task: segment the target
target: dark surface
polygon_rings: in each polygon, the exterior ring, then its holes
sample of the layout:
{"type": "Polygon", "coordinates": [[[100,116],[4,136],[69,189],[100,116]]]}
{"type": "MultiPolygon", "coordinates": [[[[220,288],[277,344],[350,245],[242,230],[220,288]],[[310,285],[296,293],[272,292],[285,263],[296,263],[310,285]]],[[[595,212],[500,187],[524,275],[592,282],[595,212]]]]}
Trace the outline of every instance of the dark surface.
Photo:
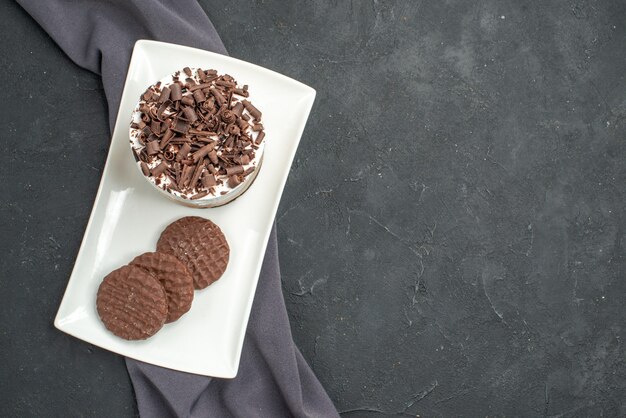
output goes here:
{"type": "MultiPolygon", "coordinates": [[[[239,1],[214,8],[202,2],[232,55],[284,73],[317,88],[318,95],[283,197],[277,218],[284,288],[295,340],[344,417],[419,414],[423,416],[622,416],[626,414],[625,300],[626,194],[626,48],[626,5],[621,1],[515,2],[405,2],[320,2],[299,4],[239,1]]],[[[0,109],[0,237],[0,416],[131,416],[137,412],[123,359],[57,332],[51,327],[86,225],[108,149],[107,111],[99,78],[74,66],[18,6],[6,1],[2,5],[0,85],[4,95],[0,109]]]]}

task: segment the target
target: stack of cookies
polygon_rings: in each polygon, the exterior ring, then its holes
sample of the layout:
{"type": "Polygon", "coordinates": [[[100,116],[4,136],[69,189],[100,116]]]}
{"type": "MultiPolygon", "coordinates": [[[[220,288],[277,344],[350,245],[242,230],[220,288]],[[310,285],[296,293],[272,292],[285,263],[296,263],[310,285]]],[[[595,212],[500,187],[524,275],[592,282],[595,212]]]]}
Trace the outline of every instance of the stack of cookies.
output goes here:
{"type": "Polygon", "coordinates": [[[190,310],[194,295],[194,290],[204,289],[222,276],[228,264],[230,251],[226,238],[219,227],[207,219],[193,216],[181,218],[165,228],[157,243],[157,251],[145,253],[137,257],[127,265],[113,271],[106,276],[98,289],[96,305],[98,313],[105,327],[114,334],[127,340],[142,340],[150,337],[160,330],[165,323],[173,322],[190,310]]]}

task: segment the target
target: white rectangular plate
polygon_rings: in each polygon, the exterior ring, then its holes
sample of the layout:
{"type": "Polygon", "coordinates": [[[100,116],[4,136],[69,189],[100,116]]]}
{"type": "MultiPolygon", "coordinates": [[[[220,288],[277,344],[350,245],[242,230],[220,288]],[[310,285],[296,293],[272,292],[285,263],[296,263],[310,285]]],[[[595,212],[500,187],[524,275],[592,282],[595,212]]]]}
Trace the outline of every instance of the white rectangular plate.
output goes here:
{"type": "Polygon", "coordinates": [[[228,378],[236,377],[246,328],[268,238],[290,167],[315,97],[315,90],[299,82],[258,66],[225,56],[187,47],[158,42],[141,40],[135,45],[107,160],[92,212],[75,265],[55,321],[55,326],[62,331],[105,349],[152,364],[196,374],[228,378]],[[163,77],[186,66],[212,69],[232,75],[238,83],[250,85],[251,100],[262,112],[267,141],[263,164],[255,181],[241,197],[222,207],[207,209],[189,208],[173,202],[148,184],[137,169],[129,147],[128,128],[133,107],[147,87],[163,77]],[[209,218],[221,227],[231,247],[230,264],[221,279],[206,289],[196,292],[191,310],[177,321],[166,325],[154,336],[144,341],[125,341],[108,332],[100,321],[95,306],[97,288],[106,274],[128,262],[141,253],[154,250],[160,233],[168,224],[181,217],[192,215],[209,218]]]}

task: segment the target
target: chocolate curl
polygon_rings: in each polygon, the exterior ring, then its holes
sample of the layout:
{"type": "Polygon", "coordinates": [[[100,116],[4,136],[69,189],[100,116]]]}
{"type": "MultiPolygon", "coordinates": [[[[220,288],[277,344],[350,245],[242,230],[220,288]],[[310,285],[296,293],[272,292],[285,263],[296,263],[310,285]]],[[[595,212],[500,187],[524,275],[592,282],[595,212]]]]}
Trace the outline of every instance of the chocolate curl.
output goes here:
{"type": "Polygon", "coordinates": [[[170,188],[171,189],[180,192],[180,190],[176,183],[175,179],[170,175],[168,174],[165,175],[169,178],[170,182],[167,187],[168,187],[168,192],[170,188]]]}
{"type": "Polygon", "coordinates": [[[171,89],[169,87],[165,86],[162,90],[158,100],[158,103],[163,103],[170,99],[169,98],[171,93],[171,89]]]}
{"type": "Polygon", "coordinates": [[[241,117],[244,107],[241,102],[237,102],[232,108],[231,110],[237,117],[241,117]]]}
{"type": "Polygon", "coordinates": [[[224,110],[221,114],[221,117],[222,121],[228,124],[234,123],[237,118],[233,111],[226,109],[228,110],[224,110]]]}
{"type": "Polygon", "coordinates": [[[263,141],[265,134],[264,130],[263,132],[262,130],[257,136],[255,143],[258,145],[263,141]]]}
{"type": "Polygon", "coordinates": [[[255,167],[250,167],[244,171],[243,176],[246,177],[250,174],[255,170],[255,167]]]}
{"type": "Polygon", "coordinates": [[[205,188],[209,189],[209,188],[214,186],[217,184],[214,175],[208,172],[205,172],[203,177],[202,178],[202,183],[205,188]]]}
{"type": "Polygon", "coordinates": [[[150,155],[154,155],[159,153],[160,151],[159,142],[157,141],[151,141],[146,144],[146,150],[149,156],[150,155]]]}
{"type": "Polygon", "coordinates": [[[226,102],[226,98],[216,89],[213,87],[211,87],[210,90],[211,95],[214,97],[220,107],[226,102]]]}
{"type": "Polygon", "coordinates": [[[176,156],[176,161],[180,162],[182,160],[186,158],[189,153],[191,149],[191,145],[188,143],[184,143],[186,144],[183,144],[178,153],[176,156]]]}
{"type": "Polygon", "coordinates": [[[197,120],[197,116],[196,113],[193,108],[189,107],[187,107],[183,109],[183,113],[184,113],[186,119],[191,123],[195,122],[197,120]]]}
{"type": "Polygon", "coordinates": [[[153,169],[152,170],[152,176],[154,177],[158,177],[162,174],[164,173],[167,168],[167,164],[165,162],[161,162],[160,164],[153,169]]]}
{"type": "Polygon", "coordinates": [[[241,130],[241,131],[245,131],[249,126],[249,123],[247,122],[242,118],[241,118],[237,120],[237,124],[238,124],[241,130]]]}
{"type": "Polygon", "coordinates": [[[216,165],[218,164],[218,160],[217,153],[214,151],[216,150],[211,150],[208,155],[209,159],[213,165],[214,164],[216,165]]]}
{"type": "Polygon", "coordinates": [[[206,75],[206,74],[202,69],[198,68],[196,72],[198,77],[201,81],[205,82],[207,78],[206,75]]]}
{"type": "Polygon", "coordinates": [[[242,101],[243,105],[253,118],[254,117],[257,121],[261,121],[262,113],[247,100],[243,99],[245,100],[242,101]]]}
{"type": "Polygon", "coordinates": [[[243,173],[245,171],[244,170],[243,166],[239,165],[235,165],[237,166],[227,167],[226,169],[226,173],[228,176],[232,176],[243,173]]]}
{"type": "Polygon", "coordinates": [[[172,161],[176,158],[175,157],[174,153],[168,150],[163,153],[163,158],[168,161],[172,161]]]}
{"type": "Polygon", "coordinates": [[[179,185],[181,170],[181,166],[179,162],[175,162],[173,166],[175,179],[175,184],[179,185]]]}
{"type": "Polygon", "coordinates": [[[212,131],[217,131],[217,129],[219,126],[219,121],[217,117],[215,116],[211,116],[206,122],[207,128],[212,131]]]}
{"type": "Polygon", "coordinates": [[[181,177],[179,184],[179,188],[180,186],[183,190],[187,187],[194,168],[195,167],[187,165],[183,168],[182,172],[181,177]]]}
{"type": "Polygon", "coordinates": [[[244,155],[240,158],[240,162],[242,165],[246,165],[250,163],[250,157],[248,155],[244,155]]]}
{"type": "Polygon", "coordinates": [[[151,131],[155,134],[160,135],[161,129],[161,122],[160,122],[157,120],[153,120],[151,123],[150,127],[151,131]]]}
{"type": "Polygon", "coordinates": [[[149,114],[150,118],[154,120],[154,119],[158,119],[158,109],[155,107],[150,107],[149,110],[149,114]]]}
{"type": "Polygon", "coordinates": [[[246,91],[242,89],[234,89],[233,92],[233,94],[239,95],[245,97],[249,97],[249,93],[246,91]]]}
{"type": "Polygon", "coordinates": [[[190,68],[189,67],[185,67],[184,69],[183,67],[183,72],[189,77],[193,76],[192,75],[192,72],[190,68]]]}
{"type": "Polygon", "coordinates": [[[193,98],[194,97],[187,95],[183,97],[182,96],[181,103],[183,103],[185,105],[190,106],[194,106],[195,103],[193,98]]]}
{"type": "Polygon", "coordinates": [[[204,161],[200,160],[197,165],[194,172],[190,182],[190,188],[195,188],[202,173],[204,169],[204,161]]]}
{"type": "Polygon", "coordinates": [[[227,126],[226,133],[230,135],[236,135],[236,136],[240,135],[240,128],[234,124],[231,124],[227,126]]]}
{"type": "Polygon", "coordinates": [[[236,84],[230,81],[220,80],[215,81],[216,86],[217,85],[229,88],[233,88],[236,87],[236,84]]]}
{"type": "Polygon", "coordinates": [[[193,129],[189,129],[189,134],[199,136],[215,136],[216,134],[215,132],[209,131],[205,131],[193,129]]]}
{"type": "Polygon", "coordinates": [[[166,100],[168,101],[163,102],[157,111],[157,116],[160,120],[161,119],[164,112],[172,103],[170,100],[166,100]]]}
{"type": "Polygon", "coordinates": [[[204,146],[194,153],[192,154],[192,158],[194,162],[198,162],[199,160],[203,158],[214,148],[215,144],[216,143],[212,142],[204,146]]]}
{"type": "Polygon", "coordinates": [[[174,136],[174,131],[168,128],[164,134],[160,142],[160,148],[163,149],[165,148],[170,141],[174,136]]]}
{"type": "Polygon", "coordinates": [[[215,107],[215,98],[211,96],[212,97],[207,98],[205,102],[202,104],[202,108],[208,111],[213,111],[215,107]]]}
{"type": "Polygon", "coordinates": [[[192,196],[191,195],[191,200],[194,200],[199,199],[208,195],[210,193],[207,191],[204,191],[197,193],[192,196]]]}
{"type": "Polygon", "coordinates": [[[142,161],[140,164],[142,172],[145,176],[149,176],[150,175],[150,171],[148,165],[144,162],[142,161]]]}
{"type": "Polygon", "coordinates": [[[186,134],[190,128],[190,124],[187,122],[180,119],[177,119],[174,123],[172,130],[179,133],[186,134]]]}
{"type": "Polygon", "coordinates": [[[254,131],[262,131],[264,128],[262,124],[260,123],[256,124],[255,124],[252,129],[254,131]]]}
{"type": "Polygon", "coordinates": [[[186,78],[185,83],[185,87],[188,91],[189,90],[193,87],[197,85],[197,84],[193,78],[186,78]]]}
{"type": "Polygon", "coordinates": [[[216,174],[220,171],[214,166],[215,165],[209,164],[207,168],[208,168],[209,172],[215,175],[216,174]]]}
{"type": "Polygon", "coordinates": [[[171,91],[170,96],[170,100],[174,101],[178,101],[182,99],[182,89],[179,83],[173,83],[170,87],[171,91]]]}
{"type": "Polygon", "coordinates": [[[205,101],[206,101],[206,97],[202,90],[197,90],[193,92],[193,96],[196,103],[201,103],[205,101]]]}
{"type": "Polygon", "coordinates": [[[189,90],[190,92],[194,92],[197,90],[201,89],[205,89],[210,87],[213,85],[210,83],[204,83],[202,84],[195,84],[195,85],[190,87],[189,90]]]}
{"type": "MultiPolygon", "coordinates": [[[[212,137],[198,137],[196,138],[198,142],[206,143],[210,143],[215,141],[216,140],[212,137]]],[[[215,133],[212,134],[215,135],[215,133]]]]}
{"type": "Polygon", "coordinates": [[[232,188],[234,188],[238,186],[241,182],[237,175],[233,175],[228,178],[228,185],[232,188]]]}

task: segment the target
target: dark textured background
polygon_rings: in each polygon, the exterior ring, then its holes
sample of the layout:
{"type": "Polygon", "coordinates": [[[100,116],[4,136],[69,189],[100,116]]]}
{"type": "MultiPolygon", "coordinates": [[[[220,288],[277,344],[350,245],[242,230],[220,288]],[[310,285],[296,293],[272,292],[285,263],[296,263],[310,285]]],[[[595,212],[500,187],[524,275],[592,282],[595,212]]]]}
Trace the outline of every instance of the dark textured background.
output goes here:
{"type": "MultiPolygon", "coordinates": [[[[398,415],[445,416],[626,416],[626,308],[626,213],[626,5],[623,1],[501,2],[290,2],[238,0],[215,8],[202,1],[232,55],[287,74],[316,88],[318,95],[277,215],[285,296],[295,340],[344,417],[398,415]]],[[[131,416],[137,413],[123,359],[55,331],[52,324],[84,232],[108,148],[107,112],[99,78],[74,66],[19,6],[5,0],[0,5],[0,92],[0,196],[0,416],[131,416]]]]}

